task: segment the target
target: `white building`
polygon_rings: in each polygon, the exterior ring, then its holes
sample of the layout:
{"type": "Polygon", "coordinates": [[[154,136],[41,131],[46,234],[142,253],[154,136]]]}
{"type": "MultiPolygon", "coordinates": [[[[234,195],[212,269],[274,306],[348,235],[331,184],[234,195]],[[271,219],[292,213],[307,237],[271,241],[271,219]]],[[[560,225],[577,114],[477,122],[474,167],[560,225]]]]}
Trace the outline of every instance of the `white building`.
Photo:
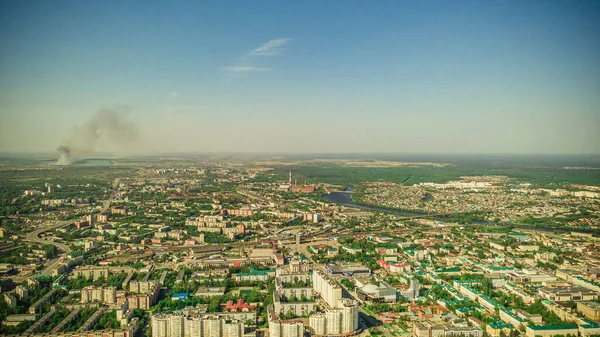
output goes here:
{"type": "Polygon", "coordinates": [[[340,304],[342,317],[341,326],[341,333],[344,334],[350,333],[356,331],[358,328],[358,304],[354,301],[346,299],[341,299],[340,304]]]}
{"type": "Polygon", "coordinates": [[[319,293],[325,302],[332,308],[337,308],[339,301],[342,297],[342,289],[340,285],[323,271],[319,269],[313,271],[313,287],[315,291],[319,293]]]}
{"type": "Polygon", "coordinates": [[[326,323],[326,334],[331,335],[336,335],[341,333],[342,318],[342,314],[341,311],[337,310],[330,310],[325,313],[326,323]]]}
{"type": "Polygon", "coordinates": [[[182,314],[173,314],[169,315],[153,315],[151,319],[152,329],[152,337],[241,337],[244,333],[244,323],[240,321],[228,319],[225,315],[213,314],[208,314],[197,316],[186,316],[182,314]]]}
{"type": "Polygon", "coordinates": [[[317,313],[312,315],[309,320],[309,325],[311,330],[311,334],[314,335],[325,335],[326,331],[326,319],[325,315],[321,313],[317,313]]]}

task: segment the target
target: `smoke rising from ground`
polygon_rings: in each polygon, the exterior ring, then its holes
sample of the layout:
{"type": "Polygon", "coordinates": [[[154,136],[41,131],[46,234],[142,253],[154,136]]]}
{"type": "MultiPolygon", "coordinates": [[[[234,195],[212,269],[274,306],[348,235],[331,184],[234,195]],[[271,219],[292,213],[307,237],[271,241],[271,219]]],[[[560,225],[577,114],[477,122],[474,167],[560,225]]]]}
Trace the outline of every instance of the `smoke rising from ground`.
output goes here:
{"type": "Polygon", "coordinates": [[[69,165],[86,155],[92,153],[101,143],[109,143],[121,146],[129,144],[136,140],[138,136],[138,132],[134,123],[127,118],[133,109],[129,107],[116,107],[118,108],[102,109],[95,113],[87,122],[80,126],[76,126],[67,141],[62,144],[57,148],[58,154],[57,165],[69,165]]]}

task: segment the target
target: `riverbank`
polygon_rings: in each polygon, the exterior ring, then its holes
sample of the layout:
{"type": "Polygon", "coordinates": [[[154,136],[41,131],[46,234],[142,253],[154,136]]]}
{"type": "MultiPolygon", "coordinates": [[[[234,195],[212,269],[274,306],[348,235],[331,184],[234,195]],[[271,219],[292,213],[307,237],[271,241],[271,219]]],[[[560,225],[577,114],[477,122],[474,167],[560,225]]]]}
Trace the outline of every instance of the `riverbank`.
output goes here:
{"type": "MultiPolygon", "coordinates": [[[[442,221],[447,221],[450,219],[457,219],[455,218],[461,214],[451,213],[453,214],[431,214],[423,212],[405,211],[397,209],[373,206],[365,204],[356,203],[352,198],[352,192],[355,190],[349,185],[344,191],[331,193],[322,195],[322,199],[326,202],[342,206],[351,207],[385,213],[389,213],[409,217],[418,217],[436,219],[442,221]]],[[[547,232],[575,232],[590,233],[596,236],[600,236],[600,231],[592,229],[584,229],[558,228],[537,226],[508,223],[498,223],[486,220],[474,220],[463,219],[473,225],[486,226],[512,226],[513,229],[536,230],[547,232]]]]}

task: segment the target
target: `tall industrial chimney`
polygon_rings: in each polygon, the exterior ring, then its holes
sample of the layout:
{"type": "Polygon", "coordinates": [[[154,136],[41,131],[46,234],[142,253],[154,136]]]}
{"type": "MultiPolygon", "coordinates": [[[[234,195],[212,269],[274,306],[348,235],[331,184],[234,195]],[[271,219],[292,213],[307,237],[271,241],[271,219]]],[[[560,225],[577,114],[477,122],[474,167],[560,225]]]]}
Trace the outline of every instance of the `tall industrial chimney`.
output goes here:
{"type": "Polygon", "coordinates": [[[289,184],[291,187],[292,183],[292,171],[290,168],[289,173],[289,184]]]}

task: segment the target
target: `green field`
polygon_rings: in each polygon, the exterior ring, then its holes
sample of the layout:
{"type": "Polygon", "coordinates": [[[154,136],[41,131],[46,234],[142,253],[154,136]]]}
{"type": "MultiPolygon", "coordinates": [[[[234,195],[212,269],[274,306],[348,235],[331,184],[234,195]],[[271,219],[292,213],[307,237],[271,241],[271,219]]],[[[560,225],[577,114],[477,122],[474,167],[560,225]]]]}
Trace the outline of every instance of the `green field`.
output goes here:
{"type": "Polygon", "coordinates": [[[518,182],[527,182],[543,187],[555,187],[564,183],[593,185],[600,186],[600,170],[594,169],[568,169],[556,167],[552,168],[544,167],[495,167],[491,165],[487,167],[476,167],[464,164],[442,167],[410,167],[378,168],[341,166],[334,164],[308,164],[310,165],[282,166],[275,167],[273,171],[263,174],[263,179],[275,181],[287,180],[289,168],[293,170],[294,178],[298,180],[298,184],[305,183],[326,183],[343,185],[364,182],[386,181],[411,185],[427,182],[441,183],[453,180],[458,180],[461,176],[484,175],[503,175],[513,178],[518,182]]]}

